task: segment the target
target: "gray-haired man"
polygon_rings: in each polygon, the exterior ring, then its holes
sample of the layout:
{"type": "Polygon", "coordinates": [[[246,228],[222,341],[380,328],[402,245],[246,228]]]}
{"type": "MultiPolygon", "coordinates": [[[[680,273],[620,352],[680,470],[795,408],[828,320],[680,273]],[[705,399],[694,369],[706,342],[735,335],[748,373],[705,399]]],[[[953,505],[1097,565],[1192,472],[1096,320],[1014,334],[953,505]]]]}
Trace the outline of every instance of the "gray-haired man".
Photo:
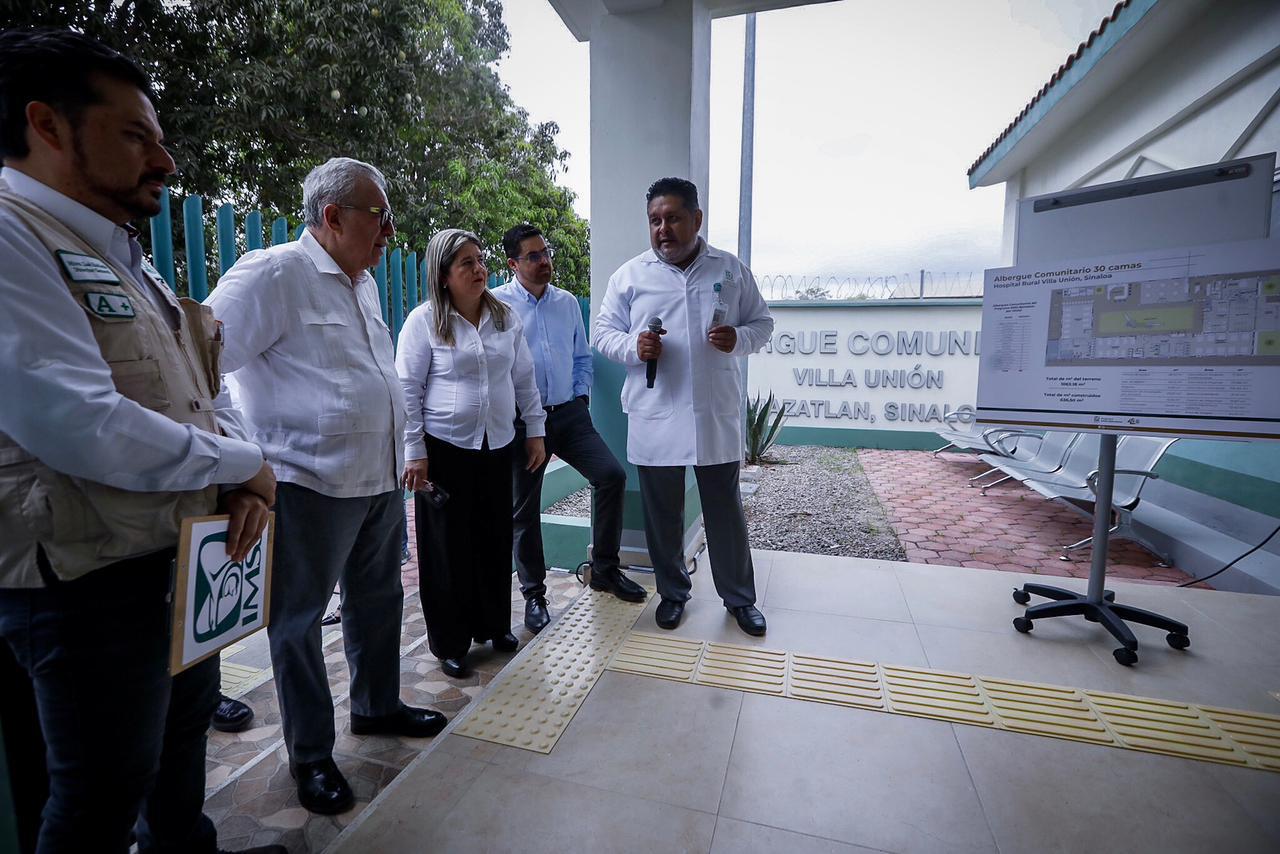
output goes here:
{"type": "Polygon", "coordinates": [[[356,734],[391,733],[416,737],[434,736],[446,723],[439,713],[405,706],[399,699],[399,640],[403,598],[399,559],[404,510],[398,481],[403,462],[404,398],[395,368],[390,333],[382,319],[375,283],[366,270],[378,261],[395,229],[382,174],[370,165],[347,158],[334,158],[309,173],[304,184],[305,232],[298,241],[247,254],[223,278],[208,301],[226,327],[222,367],[233,377],[246,421],[280,479],[269,635],[286,742],[302,805],[311,811],[329,814],[349,809],[354,796],[332,758],[335,737],[331,698],[321,644],[320,620],[335,582],[341,581],[343,638],[351,675],[351,731],[356,734]]]}

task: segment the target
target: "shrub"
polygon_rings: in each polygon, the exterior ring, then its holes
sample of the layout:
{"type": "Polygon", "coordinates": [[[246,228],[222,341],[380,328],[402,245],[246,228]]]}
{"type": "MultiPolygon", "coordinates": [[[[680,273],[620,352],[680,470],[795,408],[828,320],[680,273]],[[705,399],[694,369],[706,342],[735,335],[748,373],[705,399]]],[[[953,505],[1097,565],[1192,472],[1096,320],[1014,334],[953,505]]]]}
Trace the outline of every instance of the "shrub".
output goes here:
{"type": "Polygon", "coordinates": [[[785,418],[784,410],[780,405],[770,424],[770,415],[776,401],[771,391],[766,401],[762,402],[759,394],[748,402],[746,440],[746,461],[750,466],[766,461],[765,455],[776,439],[785,418]]]}

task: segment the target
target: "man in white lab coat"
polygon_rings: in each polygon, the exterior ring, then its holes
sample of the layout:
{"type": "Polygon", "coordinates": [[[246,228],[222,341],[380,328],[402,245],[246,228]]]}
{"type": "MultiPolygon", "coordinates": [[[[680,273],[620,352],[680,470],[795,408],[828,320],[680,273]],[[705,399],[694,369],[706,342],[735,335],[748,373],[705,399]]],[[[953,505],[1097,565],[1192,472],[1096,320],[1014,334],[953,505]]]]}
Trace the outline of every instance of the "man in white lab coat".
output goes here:
{"type": "Polygon", "coordinates": [[[738,484],[744,448],[742,431],[744,399],[739,359],[762,348],[775,326],[749,269],[731,254],[709,246],[699,235],[703,218],[694,184],[681,178],[663,178],[652,184],[646,196],[651,249],[625,263],[613,275],[593,326],[593,341],[599,353],[627,367],[621,405],[628,416],[628,460],[638,468],[647,542],[661,600],[654,616],[659,627],[673,629],[680,623],[692,585],[682,555],[685,467],[693,465],[704,515],[711,568],[718,593],[745,633],[763,636],[767,623],[755,604],[754,575],[738,484]],[[646,381],[648,362],[658,363],[652,388],[646,381]],[[647,331],[653,319],[660,319],[661,333],[647,331]]]}

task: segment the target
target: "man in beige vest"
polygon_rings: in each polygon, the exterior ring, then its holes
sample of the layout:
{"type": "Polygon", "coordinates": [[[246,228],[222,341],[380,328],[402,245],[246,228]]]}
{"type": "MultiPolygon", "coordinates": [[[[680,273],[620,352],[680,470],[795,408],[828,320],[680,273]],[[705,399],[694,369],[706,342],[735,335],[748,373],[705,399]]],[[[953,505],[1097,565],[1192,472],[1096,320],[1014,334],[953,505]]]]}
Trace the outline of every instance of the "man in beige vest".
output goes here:
{"type": "MultiPolygon", "coordinates": [[[[40,852],[125,852],[135,831],[140,851],[215,852],[216,831],[203,812],[206,731],[219,694],[217,656],[172,678],[168,672],[170,578],[181,518],[223,510],[233,515],[229,551],[239,560],[259,538],[275,494],[275,479],[256,445],[229,436],[237,429],[219,374],[220,331],[209,310],[190,300],[178,301],[143,258],[131,222],[157,214],[163,183],[174,170],[152,105],[148,80],[134,62],[84,36],[61,29],[0,32],[0,416],[0,646],[10,663],[0,695],[33,694],[47,748],[49,789],[36,846],[40,852]]],[[[19,787],[35,785],[28,777],[17,776],[19,787]]]]}

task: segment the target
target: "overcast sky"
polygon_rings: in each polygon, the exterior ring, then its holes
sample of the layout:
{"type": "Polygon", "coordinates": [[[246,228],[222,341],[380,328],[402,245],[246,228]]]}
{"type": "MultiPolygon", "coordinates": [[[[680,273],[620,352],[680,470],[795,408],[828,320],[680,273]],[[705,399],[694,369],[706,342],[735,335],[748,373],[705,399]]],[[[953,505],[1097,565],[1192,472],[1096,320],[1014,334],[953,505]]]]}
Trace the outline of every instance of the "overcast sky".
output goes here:
{"type": "MultiPolygon", "coordinates": [[[[966,170],[1112,7],[1115,0],[842,0],[833,3],[762,13],[757,18],[756,119],[753,268],[758,275],[880,276],[915,271],[976,271],[999,264],[1003,186],[968,190],[966,170]]],[[[573,155],[561,181],[579,193],[578,212],[589,216],[589,45],[575,41],[546,0],[505,0],[505,14],[513,48],[498,70],[518,103],[537,121],[554,120],[562,127],[558,142],[573,155]]],[[[744,17],[713,22],[711,170],[706,206],[710,242],[737,251],[744,17]]]]}

